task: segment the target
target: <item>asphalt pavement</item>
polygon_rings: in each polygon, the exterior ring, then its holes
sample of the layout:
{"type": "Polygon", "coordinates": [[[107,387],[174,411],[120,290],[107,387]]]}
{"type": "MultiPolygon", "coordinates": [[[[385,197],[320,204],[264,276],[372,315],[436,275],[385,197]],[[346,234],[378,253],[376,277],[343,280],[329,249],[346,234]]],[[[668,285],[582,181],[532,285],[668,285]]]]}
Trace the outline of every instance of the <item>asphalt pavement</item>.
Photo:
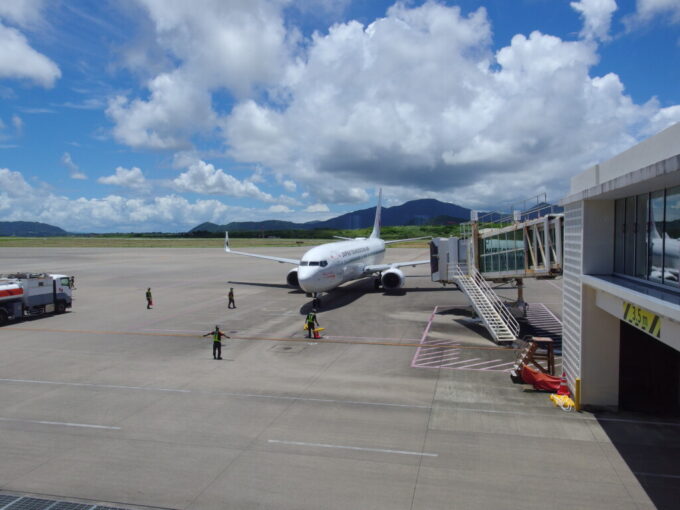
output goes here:
{"type": "MultiPolygon", "coordinates": [[[[67,313],[0,327],[0,493],[133,508],[210,509],[443,509],[546,508],[631,509],[670,508],[680,495],[678,424],[651,417],[565,412],[553,407],[547,395],[511,383],[508,373],[516,351],[496,347],[470,315],[465,298],[455,287],[432,283],[427,265],[406,269],[407,286],[396,295],[374,290],[371,279],[345,285],[324,298],[318,318],[324,330],[322,340],[308,340],[301,326],[312,300],[284,284],[288,265],[231,255],[213,249],[1,249],[0,271],[48,271],[75,275],[74,307],[67,313]],[[211,339],[202,336],[217,325],[232,338],[224,341],[221,361],[212,359],[211,339]],[[234,287],[237,309],[227,309],[228,288],[234,287]],[[145,290],[151,286],[155,307],[146,310],[145,290]]],[[[526,301],[543,303],[559,317],[561,309],[560,281],[527,281],[526,301]]],[[[387,261],[426,259],[426,249],[388,249],[387,261]]],[[[301,248],[252,250],[291,258],[301,255],[301,248]]],[[[514,296],[513,289],[499,289],[501,295],[514,296]]]]}

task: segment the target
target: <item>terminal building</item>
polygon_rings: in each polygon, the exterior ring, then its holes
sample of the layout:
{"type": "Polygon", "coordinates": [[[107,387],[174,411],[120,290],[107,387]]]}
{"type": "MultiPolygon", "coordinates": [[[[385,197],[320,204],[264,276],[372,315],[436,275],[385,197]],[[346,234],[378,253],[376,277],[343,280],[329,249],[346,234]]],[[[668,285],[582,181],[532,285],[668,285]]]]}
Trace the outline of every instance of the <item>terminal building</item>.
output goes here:
{"type": "Polygon", "coordinates": [[[638,412],[679,414],[680,408],[680,124],[676,124],[609,160],[590,168],[572,179],[570,194],[560,202],[564,206],[563,273],[563,365],[572,390],[577,377],[581,379],[581,403],[586,406],[609,407],[638,412]]]}

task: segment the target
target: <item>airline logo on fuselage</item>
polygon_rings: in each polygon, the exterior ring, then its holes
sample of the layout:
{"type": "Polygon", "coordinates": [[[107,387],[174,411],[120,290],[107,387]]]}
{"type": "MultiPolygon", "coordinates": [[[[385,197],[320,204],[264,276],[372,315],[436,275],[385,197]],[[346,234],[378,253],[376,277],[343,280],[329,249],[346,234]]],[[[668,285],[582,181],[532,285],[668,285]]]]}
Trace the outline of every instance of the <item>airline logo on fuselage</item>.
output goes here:
{"type": "Polygon", "coordinates": [[[341,254],[341,257],[346,257],[355,255],[368,252],[371,249],[368,247],[361,247],[363,248],[358,248],[356,249],[343,251],[341,254]]]}

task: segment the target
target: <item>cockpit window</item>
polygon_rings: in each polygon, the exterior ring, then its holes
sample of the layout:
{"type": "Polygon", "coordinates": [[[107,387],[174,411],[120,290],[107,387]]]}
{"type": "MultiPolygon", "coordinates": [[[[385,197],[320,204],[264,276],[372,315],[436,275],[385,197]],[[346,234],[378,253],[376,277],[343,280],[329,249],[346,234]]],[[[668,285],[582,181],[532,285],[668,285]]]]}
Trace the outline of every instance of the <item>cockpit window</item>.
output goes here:
{"type": "Polygon", "coordinates": [[[326,261],[321,261],[320,264],[321,267],[326,267],[328,264],[328,262],[326,261]]]}
{"type": "Polygon", "coordinates": [[[309,264],[309,266],[318,266],[321,264],[317,261],[310,261],[309,264]]]}
{"type": "Polygon", "coordinates": [[[307,266],[308,264],[308,262],[306,261],[300,261],[300,266],[307,266]]]}

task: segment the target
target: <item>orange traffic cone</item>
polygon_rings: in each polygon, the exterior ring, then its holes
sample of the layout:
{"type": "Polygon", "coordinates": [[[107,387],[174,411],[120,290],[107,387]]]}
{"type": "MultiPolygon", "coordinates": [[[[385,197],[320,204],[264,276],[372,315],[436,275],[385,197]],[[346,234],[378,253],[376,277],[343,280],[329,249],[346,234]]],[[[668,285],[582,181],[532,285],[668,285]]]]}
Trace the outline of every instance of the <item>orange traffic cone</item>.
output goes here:
{"type": "Polygon", "coordinates": [[[570,395],[570,391],[567,383],[566,376],[566,372],[563,371],[563,373],[561,377],[560,385],[557,392],[558,395],[564,395],[568,396],[570,395]]]}

